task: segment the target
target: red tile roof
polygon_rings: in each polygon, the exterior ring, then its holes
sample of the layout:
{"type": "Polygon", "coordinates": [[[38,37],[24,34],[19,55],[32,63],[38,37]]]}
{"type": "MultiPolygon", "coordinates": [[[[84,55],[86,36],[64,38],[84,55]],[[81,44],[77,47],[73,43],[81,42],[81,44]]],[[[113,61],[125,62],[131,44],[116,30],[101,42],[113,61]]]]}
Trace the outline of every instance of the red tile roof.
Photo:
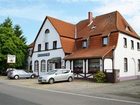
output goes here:
{"type": "Polygon", "coordinates": [[[64,37],[60,37],[61,42],[63,49],[65,53],[72,53],[74,49],[75,41],[76,40],[64,37]]]}
{"type": "Polygon", "coordinates": [[[90,35],[95,35],[99,34],[106,35],[110,33],[110,32],[119,31],[127,34],[133,37],[138,38],[140,39],[140,38],[137,34],[132,28],[121,15],[118,11],[114,11],[116,12],[113,12],[106,14],[98,16],[94,18],[93,17],[93,22],[90,26],[89,23],[88,19],[81,21],[76,25],[77,29],[78,37],[79,38],[83,37],[81,38],[92,36],[90,35]],[[131,30],[132,31],[126,31],[126,27],[129,26],[131,30]],[[92,29],[92,28],[95,24],[95,28],[92,29]]]}
{"type": "Polygon", "coordinates": [[[76,51],[69,55],[64,58],[65,60],[70,59],[68,60],[73,59],[81,59],[96,58],[102,58],[108,55],[109,53],[110,55],[110,51],[112,54],[112,50],[116,47],[114,46],[108,46],[104,47],[95,49],[87,48],[89,49],[84,48],[86,49],[81,49],[76,51]]]}
{"type": "Polygon", "coordinates": [[[71,24],[72,23],[65,22],[61,20],[57,19],[47,16],[47,17],[54,27],[61,37],[62,36],[70,38],[74,38],[75,36],[74,37],[75,33],[75,25],[71,24]]]}
{"type": "Polygon", "coordinates": [[[94,18],[92,24],[91,22],[90,24],[88,19],[80,21],[79,23],[75,24],[75,25],[70,23],[47,16],[44,21],[39,31],[35,40],[36,40],[46,20],[48,19],[54,27],[58,33],[59,33],[62,46],[65,53],[73,53],[65,58],[66,59],[76,59],[88,57],[88,58],[93,57],[103,57],[106,53],[107,52],[114,48],[117,44],[118,37],[119,33],[117,32],[121,32],[133,37],[140,39],[140,38],[137,34],[132,28],[121,15],[118,11],[116,11],[114,12],[98,16],[94,18]],[[102,45],[102,37],[104,37],[105,36],[109,36],[110,39],[109,44],[108,46],[104,47],[102,45]],[[82,40],[88,38],[89,38],[89,48],[83,49],[82,48],[82,40]],[[125,29],[127,28],[125,27],[129,27],[129,31],[125,29]],[[75,39],[75,34],[77,34],[76,37],[75,39]]]}
{"type": "Polygon", "coordinates": [[[28,48],[33,48],[34,46],[34,42],[32,42],[29,46],[28,44],[28,48]]]}

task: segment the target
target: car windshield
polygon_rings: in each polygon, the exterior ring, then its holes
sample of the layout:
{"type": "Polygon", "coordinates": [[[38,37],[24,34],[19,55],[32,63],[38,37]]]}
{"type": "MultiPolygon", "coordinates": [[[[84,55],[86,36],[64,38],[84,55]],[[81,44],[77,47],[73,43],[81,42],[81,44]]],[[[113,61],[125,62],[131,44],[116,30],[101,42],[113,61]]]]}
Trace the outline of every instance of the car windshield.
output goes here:
{"type": "Polygon", "coordinates": [[[56,73],[58,71],[56,70],[52,70],[46,73],[50,75],[56,73]]]}

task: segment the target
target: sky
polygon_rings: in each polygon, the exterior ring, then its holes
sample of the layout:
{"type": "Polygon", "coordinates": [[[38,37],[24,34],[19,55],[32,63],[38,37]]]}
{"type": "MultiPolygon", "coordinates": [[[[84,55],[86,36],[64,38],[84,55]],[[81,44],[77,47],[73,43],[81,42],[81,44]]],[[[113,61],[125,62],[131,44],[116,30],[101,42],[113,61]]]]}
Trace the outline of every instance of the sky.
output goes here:
{"type": "Polygon", "coordinates": [[[46,16],[50,16],[75,24],[84,19],[88,19],[88,13],[89,11],[93,12],[93,16],[96,17],[96,16],[104,14],[115,11],[119,11],[127,21],[140,36],[140,25],[139,27],[140,21],[140,0],[0,0],[0,23],[2,23],[9,16],[12,20],[14,25],[18,24],[20,25],[27,40],[27,44],[29,44],[33,42],[46,16]]]}

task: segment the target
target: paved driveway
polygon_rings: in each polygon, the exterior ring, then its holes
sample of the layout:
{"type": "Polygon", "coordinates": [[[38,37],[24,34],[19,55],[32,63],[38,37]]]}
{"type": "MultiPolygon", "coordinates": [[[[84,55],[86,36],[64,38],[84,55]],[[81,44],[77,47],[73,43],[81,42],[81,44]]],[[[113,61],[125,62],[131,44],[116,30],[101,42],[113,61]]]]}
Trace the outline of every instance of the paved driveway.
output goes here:
{"type": "Polygon", "coordinates": [[[16,86],[32,88],[44,90],[49,90],[58,91],[74,93],[78,94],[93,95],[105,97],[109,98],[111,97],[119,99],[124,99],[135,101],[140,99],[140,80],[135,80],[122,82],[114,84],[112,83],[95,83],[91,81],[76,79],[72,82],[62,82],[51,84],[38,84],[37,79],[26,79],[14,80],[10,80],[5,77],[0,77],[0,82],[5,84],[12,85],[16,85],[16,86]]]}

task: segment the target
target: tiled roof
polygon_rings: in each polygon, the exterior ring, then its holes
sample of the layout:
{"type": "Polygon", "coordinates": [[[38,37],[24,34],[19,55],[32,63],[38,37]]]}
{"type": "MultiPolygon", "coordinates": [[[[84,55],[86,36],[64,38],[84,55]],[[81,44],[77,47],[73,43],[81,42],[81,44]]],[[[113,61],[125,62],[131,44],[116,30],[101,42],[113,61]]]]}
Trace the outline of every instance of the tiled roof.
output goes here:
{"type": "Polygon", "coordinates": [[[47,16],[44,21],[40,29],[36,38],[37,38],[46,20],[48,19],[54,27],[60,36],[61,43],[64,51],[66,53],[72,53],[72,55],[68,55],[70,56],[66,58],[68,58],[72,57],[73,58],[77,56],[78,57],[82,58],[82,56],[90,57],[95,56],[96,52],[97,54],[97,56],[103,56],[106,51],[110,49],[110,47],[103,47],[102,44],[102,37],[106,36],[110,36],[110,41],[108,46],[115,46],[117,45],[118,35],[119,33],[117,32],[121,32],[133,37],[140,39],[140,38],[137,34],[132,28],[121,15],[118,11],[117,11],[98,16],[94,18],[92,24],[91,22],[90,24],[88,19],[80,21],[79,23],[75,24],[76,25],[60,20],[47,16]],[[88,38],[90,39],[89,44],[89,48],[85,49],[82,49],[82,40],[88,38]],[[97,51],[104,51],[98,54],[97,51]],[[125,30],[127,26],[129,30],[125,30]],[[89,54],[90,55],[85,55],[85,54],[89,54]],[[99,50],[96,51],[96,48],[97,49],[99,50]],[[74,55],[75,53],[76,55],[76,56],[74,55]],[[92,48],[90,47],[93,46],[92,48]],[[88,52],[85,52],[86,51],[88,52]]]}
{"type": "Polygon", "coordinates": [[[28,44],[28,48],[33,48],[34,46],[34,42],[32,42],[29,46],[28,44]]]}
{"type": "Polygon", "coordinates": [[[76,40],[64,37],[60,37],[61,42],[63,49],[65,53],[72,53],[74,49],[75,41],[76,40]]]}
{"type": "Polygon", "coordinates": [[[118,11],[114,11],[116,12],[113,12],[106,14],[98,16],[94,18],[93,17],[93,22],[90,26],[89,23],[88,19],[81,21],[76,25],[77,29],[77,34],[78,32],[77,38],[81,38],[81,37],[83,38],[88,37],[92,35],[103,34],[101,35],[106,35],[110,33],[110,32],[119,31],[127,34],[134,37],[139,38],[140,38],[137,34],[132,28],[121,15],[118,11]],[[126,27],[129,26],[131,30],[132,31],[126,31],[126,27]]]}
{"type": "Polygon", "coordinates": [[[110,51],[112,54],[112,50],[116,47],[112,46],[108,46],[104,47],[95,49],[88,49],[90,48],[86,49],[87,48],[78,50],[77,51],[72,53],[72,54],[69,55],[64,58],[65,60],[70,59],[68,60],[73,59],[80,59],[95,58],[102,58],[108,55],[109,54],[110,56],[110,51]]]}
{"type": "Polygon", "coordinates": [[[64,21],[60,20],[47,16],[47,17],[54,27],[59,34],[61,36],[62,36],[70,38],[74,38],[74,37],[75,33],[74,35],[75,31],[75,25],[72,24],[64,21]]]}
{"type": "Polygon", "coordinates": [[[47,16],[47,17],[54,27],[58,33],[59,33],[62,46],[65,53],[72,53],[74,47],[75,41],[74,39],[75,35],[75,25],[74,25],[70,23],[65,22],[61,20],[60,20],[47,16]]]}

